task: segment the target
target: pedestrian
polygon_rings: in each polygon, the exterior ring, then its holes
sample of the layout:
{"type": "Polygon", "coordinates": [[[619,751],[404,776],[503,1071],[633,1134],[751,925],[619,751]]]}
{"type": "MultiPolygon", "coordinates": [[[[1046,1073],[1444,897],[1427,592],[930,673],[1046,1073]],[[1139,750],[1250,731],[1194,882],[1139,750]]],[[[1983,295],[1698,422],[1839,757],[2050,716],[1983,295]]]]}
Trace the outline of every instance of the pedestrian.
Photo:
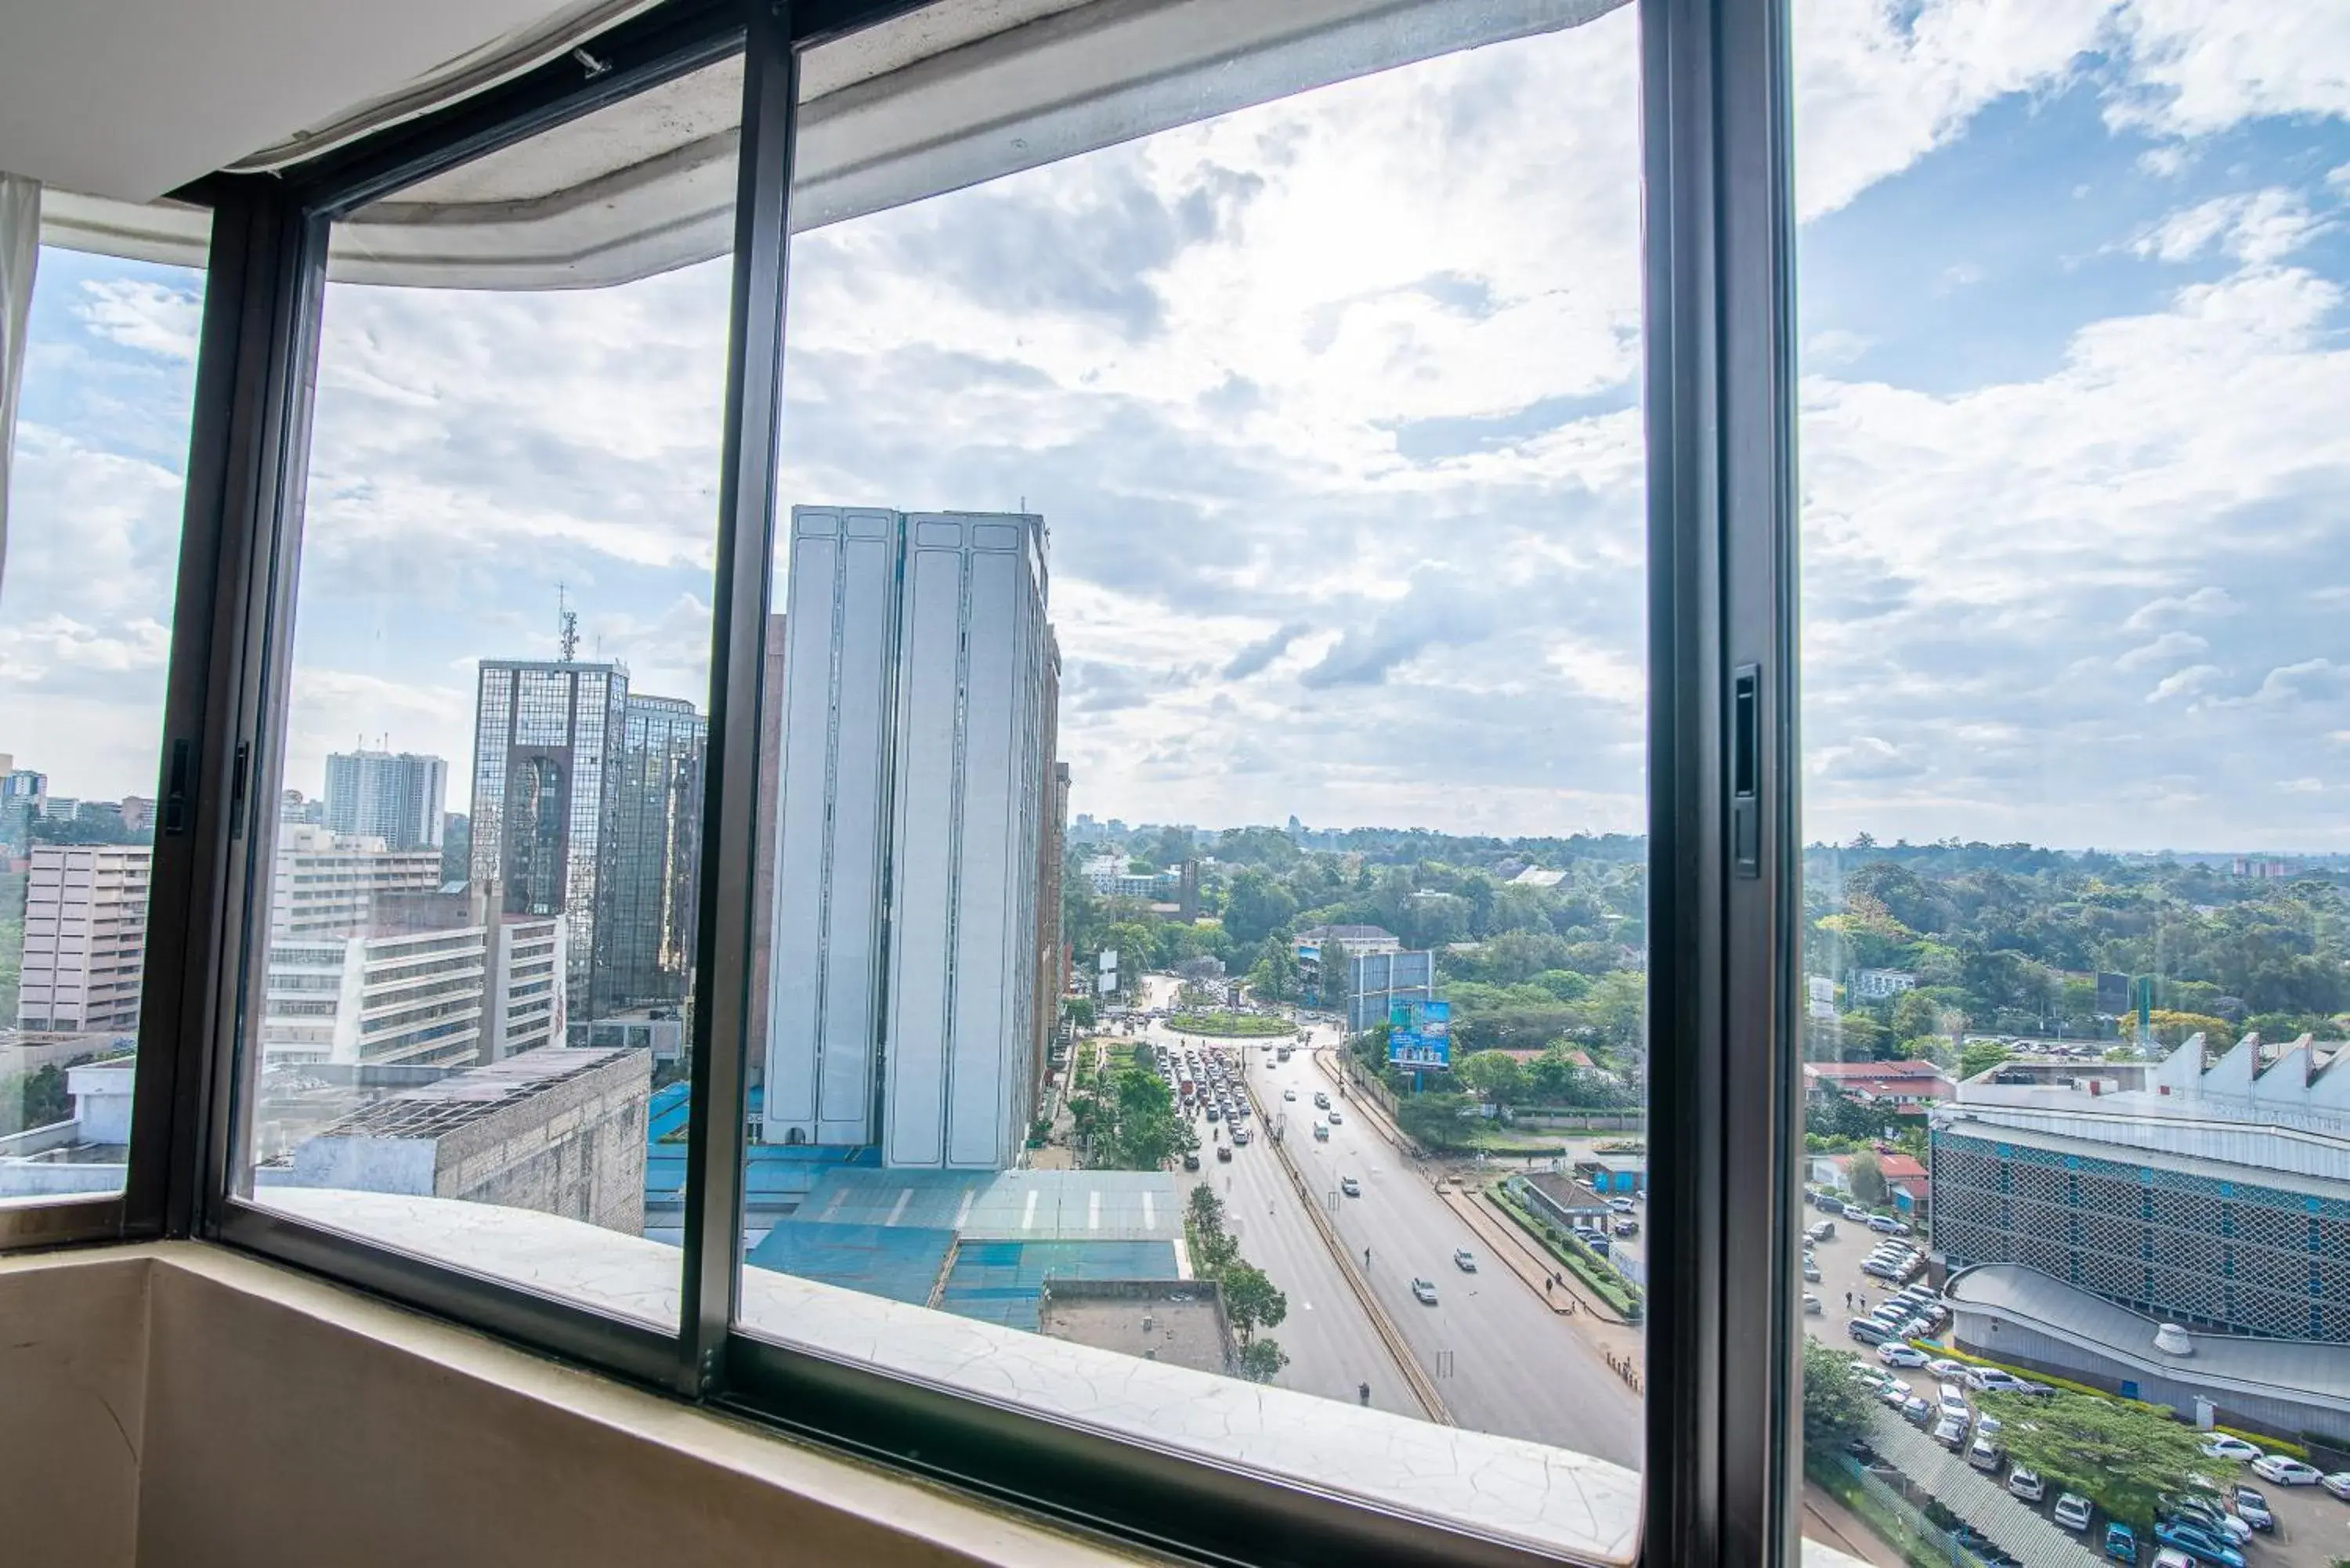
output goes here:
{"type": "Polygon", "coordinates": [[[1848,1314],[1853,1308],[1854,1296],[1852,1291],[1846,1291],[1844,1294],[1844,1303],[1848,1314]]]}
{"type": "Polygon", "coordinates": [[[1547,1297],[1553,1293],[1555,1283],[1555,1276],[1545,1280],[1545,1293],[1547,1297]]]}

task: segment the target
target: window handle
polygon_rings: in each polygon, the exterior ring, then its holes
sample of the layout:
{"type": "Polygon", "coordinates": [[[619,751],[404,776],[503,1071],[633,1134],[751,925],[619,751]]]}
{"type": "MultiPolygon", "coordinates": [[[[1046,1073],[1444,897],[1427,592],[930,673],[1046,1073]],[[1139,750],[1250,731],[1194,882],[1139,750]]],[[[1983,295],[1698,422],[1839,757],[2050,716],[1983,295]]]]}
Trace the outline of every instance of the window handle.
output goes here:
{"type": "Polygon", "coordinates": [[[162,831],[166,836],[177,836],[186,835],[191,816],[190,785],[193,759],[193,741],[180,738],[172,742],[162,814],[162,831]]]}
{"type": "Polygon", "coordinates": [[[1760,875],[1760,826],[1759,796],[1760,753],[1759,711],[1759,664],[1746,663],[1734,670],[1731,757],[1731,844],[1733,877],[1756,879],[1760,875]]]}

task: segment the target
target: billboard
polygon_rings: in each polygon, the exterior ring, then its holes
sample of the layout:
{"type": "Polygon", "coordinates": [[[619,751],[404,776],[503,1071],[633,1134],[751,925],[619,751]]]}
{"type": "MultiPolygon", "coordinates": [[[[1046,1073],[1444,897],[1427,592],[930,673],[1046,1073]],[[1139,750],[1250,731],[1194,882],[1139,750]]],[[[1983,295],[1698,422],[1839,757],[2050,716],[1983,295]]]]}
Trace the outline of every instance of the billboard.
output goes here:
{"type": "Polygon", "coordinates": [[[1412,1000],[1393,1002],[1389,1010],[1388,1061],[1391,1065],[1419,1071],[1450,1069],[1450,1002],[1412,1000]]]}
{"type": "Polygon", "coordinates": [[[1116,950],[1106,949],[1101,950],[1098,956],[1098,971],[1103,973],[1114,973],[1118,966],[1118,955],[1116,950]]]}

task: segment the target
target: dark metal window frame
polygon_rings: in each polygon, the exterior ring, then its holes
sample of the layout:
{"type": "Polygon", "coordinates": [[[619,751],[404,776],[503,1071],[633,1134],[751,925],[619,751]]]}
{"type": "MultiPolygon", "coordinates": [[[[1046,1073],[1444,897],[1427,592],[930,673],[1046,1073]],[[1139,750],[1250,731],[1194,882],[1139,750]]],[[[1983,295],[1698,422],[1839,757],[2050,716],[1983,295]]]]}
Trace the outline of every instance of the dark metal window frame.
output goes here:
{"type": "MultiPolygon", "coordinates": [[[[598,75],[564,60],[276,177],[213,177],[185,192],[214,210],[162,754],[185,758],[189,821],[157,842],[130,1184],[121,1199],[0,1213],[0,1243],[196,1235],[246,1248],[627,1378],[740,1412],[1061,1521],[1205,1562],[1526,1563],[1544,1560],[1506,1545],[735,1332],[758,727],[775,526],[789,190],[800,49],[918,5],[907,0],[672,0],[598,38],[598,75]],[[740,50],[746,56],[721,487],[681,1328],[671,1334],[257,1210],[231,1196],[248,931],[266,883],[328,224],[365,202],[740,50]]],[[[1785,0],[1642,0],[1650,659],[1651,1277],[1643,1558],[1668,1563],[1781,1563],[1795,1552],[1800,1321],[1794,1307],[1796,857],[1791,244],[1785,0]]]]}

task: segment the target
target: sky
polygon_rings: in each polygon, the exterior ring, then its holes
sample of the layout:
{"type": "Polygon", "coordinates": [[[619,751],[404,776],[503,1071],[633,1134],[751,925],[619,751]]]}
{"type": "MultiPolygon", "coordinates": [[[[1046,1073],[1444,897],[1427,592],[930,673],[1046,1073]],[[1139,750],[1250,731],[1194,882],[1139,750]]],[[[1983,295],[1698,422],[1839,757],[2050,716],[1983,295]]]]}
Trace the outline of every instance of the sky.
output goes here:
{"type": "MultiPolygon", "coordinates": [[[[1410,826],[1510,835],[1640,830],[1645,701],[1637,33],[1628,7],[1579,28],[1405,67],[799,236],[792,252],[782,495],[789,502],[1042,513],[1051,530],[1051,609],[1066,659],[1061,733],[1076,810],[1133,821],[1410,826]]],[[[2350,7],[2317,0],[2247,9],[2175,0],[1795,0],[1805,837],[2014,840],[2112,848],[2350,849],[2350,734],[2349,544],[2350,7]]],[[[315,793],[327,751],[367,741],[448,756],[463,811],[476,659],[554,656],[558,585],[579,613],[586,651],[626,660],[637,689],[705,701],[728,275],[723,259],[615,289],[529,296],[329,286],[298,601],[286,784],[315,793]]],[[[43,254],[0,608],[0,745],[69,794],[152,793],[200,276],[50,250],[43,254]]]]}

